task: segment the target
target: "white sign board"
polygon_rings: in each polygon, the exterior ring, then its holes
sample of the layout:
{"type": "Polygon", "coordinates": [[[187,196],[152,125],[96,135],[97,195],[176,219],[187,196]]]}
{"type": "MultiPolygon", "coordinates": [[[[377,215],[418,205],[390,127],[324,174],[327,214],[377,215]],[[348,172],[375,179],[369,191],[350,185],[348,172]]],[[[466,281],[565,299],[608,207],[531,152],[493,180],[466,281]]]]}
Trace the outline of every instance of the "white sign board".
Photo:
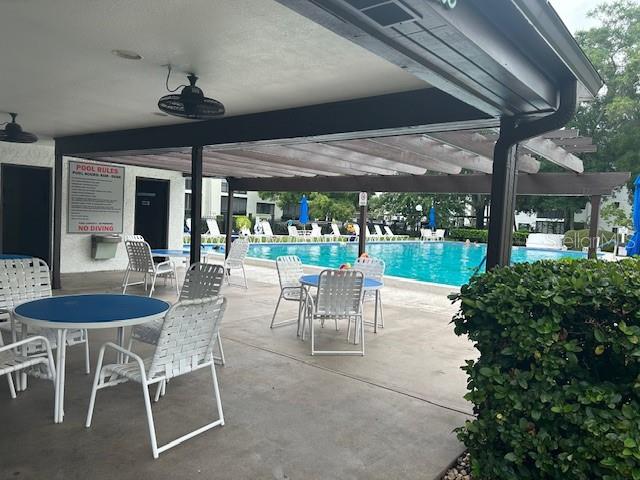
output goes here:
{"type": "Polygon", "coordinates": [[[360,192],[359,195],[359,206],[367,206],[368,197],[367,192],[360,192]]]}
{"type": "Polygon", "coordinates": [[[123,227],[124,179],[125,171],[124,167],[81,162],[69,161],[68,201],[67,206],[67,233],[122,233],[123,227]]]}

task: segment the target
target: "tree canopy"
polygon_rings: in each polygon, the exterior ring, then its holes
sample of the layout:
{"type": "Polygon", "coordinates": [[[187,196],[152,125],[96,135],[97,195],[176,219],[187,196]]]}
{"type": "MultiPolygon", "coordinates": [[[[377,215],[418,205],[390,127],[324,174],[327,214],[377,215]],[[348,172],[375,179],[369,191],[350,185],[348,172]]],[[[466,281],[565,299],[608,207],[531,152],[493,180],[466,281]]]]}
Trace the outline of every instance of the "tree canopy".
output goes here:
{"type": "Polygon", "coordinates": [[[260,196],[264,199],[275,201],[280,208],[285,209],[295,206],[299,204],[303,195],[306,195],[309,203],[309,214],[312,219],[319,220],[328,220],[347,221],[352,219],[356,215],[357,193],[330,193],[308,192],[260,192],[260,196]]]}

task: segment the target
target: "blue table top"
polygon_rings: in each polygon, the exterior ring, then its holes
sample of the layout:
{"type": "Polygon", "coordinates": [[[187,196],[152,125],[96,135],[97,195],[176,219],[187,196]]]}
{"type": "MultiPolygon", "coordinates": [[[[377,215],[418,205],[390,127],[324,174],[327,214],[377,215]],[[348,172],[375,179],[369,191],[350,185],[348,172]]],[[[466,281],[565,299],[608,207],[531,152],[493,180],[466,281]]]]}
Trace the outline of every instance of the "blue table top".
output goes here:
{"type": "Polygon", "coordinates": [[[51,322],[78,323],[100,323],[146,317],[160,314],[168,310],[169,306],[167,302],[154,298],[130,295],[112,294],[87,294],[50,297],[27,302],[15,308],[15,313],[24,317],[51,322]]]}
{"type": "Polygon", "coordinates": [[[190,250],[168,249],[154,249],[151,251],[153,256],[167,256],[180,257],[184,256],[188,257],[190,254],[190,250]]]}
{"type": "Polygon", "coordinates": [[[23,259],[32,258],[32,256],[28,255],[19,254],[3,253],[4,254],[0,254],[0,260],[4,260],[23,259]]]}
{"type": "MultiPolygon", "coordinates": [[[[301,283],[308,286],[317,287],[319,282],[319,274],[312,274],[308,275],[303,275],[300,279],[301,283]]],[[[376,289],[382,287],[382,282],[374,279],[365,277],[364,282],[364,289],[376,289]]]]}

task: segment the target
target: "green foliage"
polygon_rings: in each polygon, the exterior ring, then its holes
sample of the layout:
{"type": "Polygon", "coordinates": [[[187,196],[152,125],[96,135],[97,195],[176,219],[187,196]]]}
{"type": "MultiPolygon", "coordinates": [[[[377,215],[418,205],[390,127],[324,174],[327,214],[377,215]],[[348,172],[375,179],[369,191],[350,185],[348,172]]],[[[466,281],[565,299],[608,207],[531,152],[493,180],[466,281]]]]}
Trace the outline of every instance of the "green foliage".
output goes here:
{"type": "Polygon", "coordinates": [[[471,452],[473,477],[480,480],[593,480],[640,480],[640,313],[640,262],[634,258],[617,263],[588,260],[548,261],[499,268],[474,278],[451,298],[461,304],[454,321],[456,335],[468,335],[480,353],[479,360],[468,360],[463,368],[468,375],[468,400],[473,403],[476,417],[458,430],[458,435],[471,452]]]}
{"type": "Polygon", "coordinates": [[[615,227],[632,227],[632,222],[630,218],[623,209],[622,209],[614,203],[609,203],[602,208],[601,213],[601,217],[610,224],[615,227]]]}
{"type": "Polygon", "coordinates": [[[433,195],[414,193],[385,193],[374,196],[370,201],[369,209],[371,217],[400,216],[406,218],[408,222],[414,224],[422,217],[428,217],[431,206],[435,207],[438,228],[448,228],[452,227],[454,218],[464,216],[466,213],[467,197],[463,195],[433,195]],[[416,211],[416,205],[421,205],[423,209],[421,212],[416,211]]]}
{"type": "Polygon", "coordinates": [[[344,221],[352,219],[356,213],[356,209],[358,194],[349,192],[342,193],[292,192],[260,192],[259,194],[262,199],[276,201],[276,204],[282,209],[290,208],[299,204],[303,195],[306,195],[309,202],[309,210],[310,218],[320,220],[329,220],[344,221]]]}
{"type": "MultiPolygon", "coordinates": [[[[475,229],[461,228],[459,229],[451,229],[448,233],[449,239],[453,240],[464,241],[468,240],[475,243],[487,243],[488,239],[488,230],[481,230],[475,229]]],[[[513,233],[513,245],[520,246],[525,246],[529,233],[527,232],[519,231],[513,233]]]]}
{"type": "Polygon", "coordinates": [[[252,226],[252,222],[251,219],[246,216],[235,216],[234,218],[234,222],[236,230],[239,231],[244,228],[246,228],[250,230],[252,226]]]}
{"type": "MultiPolygon", "coordinates": [[[[565,246],[570,250],[575,250],[580,251],[590,246],[590,238],[588,229],[584,229],[582,230],[570,230],[565,233],[563,244],[565,246]]],[[[600,239],[600,246],[603,246],[614,240],[616,234],[602,230],[598,230],[598,236],[600,239]]],[[[613,252],[613,244],[609,250],[613,252]]]]}

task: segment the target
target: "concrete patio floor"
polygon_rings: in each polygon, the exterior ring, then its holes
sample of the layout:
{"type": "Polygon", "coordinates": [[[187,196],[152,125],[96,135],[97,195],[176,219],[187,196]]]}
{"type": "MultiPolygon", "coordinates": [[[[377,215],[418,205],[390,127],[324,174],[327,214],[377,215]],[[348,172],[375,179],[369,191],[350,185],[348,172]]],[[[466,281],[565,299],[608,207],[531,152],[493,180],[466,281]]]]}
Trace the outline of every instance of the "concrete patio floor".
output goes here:
{"type": "MultiPolygon", "coordinates": [[[[226,423],[162,454],[158,460],[152,460],[140,386],[132,383],[99,391],[92,429],[83,428],[92,377],[83,374],[82,347],[68,349],[65,423],[53,425],[53,390],[50,382],[32,379],[28,390],[11,401],[6,381],[0,379],[0,479],[180,479],[203,478],[230,479],[436,479],[464,448],[451,431],[470,417],[470,407],[463,399],[467,380],[458,367],[476,354],[468,341],[455,336],[450,321],[454,310],[445,296],[451,290],[412,282],[388,280],[383,291],[385,326],[376,336],[366,328],[366,357],[311,357],[309,343],[296,338],[295,325],[269,330],[269,323],[278,295],[277,276],[272,264],[253,262],[248,268],[249,290],[233,287],[223,290],[230,304],[221,329],[228,364],[218,369],[226,423]]],[[[153,406],[159,441],[164,443],[215,418],[210,375],[203,371],[172,380],[164,398],[153,406]]],[[[119,292],[121,273],[109,273],[65,275],[63,293],[91,291],[119,292]]],[[[101,344],[114,338],[113,330],[91,333],[92,367],[101,344]]],[[[344,325],[337,334],[331,325],[321,334],[346,347],[344,325]]],[[[297,313],[296,303],[286,302],[278,318],[291,318],[297,313]]],[[[175,301],[170,288],[159,287],[156,297],[175,301]]],[[[138,345],[135,350],[149,353],[149,347],[138,345]]],[[[373,305],[367,305],[370,319],[373,305]]]]}

